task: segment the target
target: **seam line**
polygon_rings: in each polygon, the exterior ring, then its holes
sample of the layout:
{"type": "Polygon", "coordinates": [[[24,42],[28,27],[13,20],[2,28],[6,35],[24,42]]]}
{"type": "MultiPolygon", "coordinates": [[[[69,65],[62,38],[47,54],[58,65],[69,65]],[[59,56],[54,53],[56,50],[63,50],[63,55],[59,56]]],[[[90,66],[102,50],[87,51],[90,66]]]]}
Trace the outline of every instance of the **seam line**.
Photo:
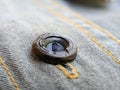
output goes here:
{"type": "Polygon", "coordinates": [[[107,49],[98,41],[85,29],[78,24],[74,23],[73,21],[68,18],[64,16],[58,12],[45,5],[40,2],[36,0],[32,0],[36,5],[41,6],[46,9],[46,10],[50,12],[56,16],[60,18],[60,20],[64,20],[63,21],[68,23],[69,24],[82,32],[88,36],[89,38],[90,39],[100,48],[109,56],[118,64],[120,65],[120,60],[118,59],[107,49]]]}
{"type": "Polygon", "coordinates": [[[91,21],[85,18],[76,12],[73,11],[69,9],[63,5],[59,4],[56,0],[50,0],[54,5],[58,6],[63,10],[67,12],[67,11],[73,14],[74,17],[85,22],[87,24],[99,31],[100,31],[105,34],[111,39],[115,42],[119,44],[120,46],[120,40],[118,39],[113,35],[109,32],[107,31],[103,28],[91,21]]]}
{"type": "Polygon", "coordinates": [[[0,62],[3,68],[6,72],[9,78],[13,85],[15,89],[16,90],[20,90],[20,89],[17,83],[13,77],[6,64],[2,58],[1,56],[0,58],[0,62]]]}

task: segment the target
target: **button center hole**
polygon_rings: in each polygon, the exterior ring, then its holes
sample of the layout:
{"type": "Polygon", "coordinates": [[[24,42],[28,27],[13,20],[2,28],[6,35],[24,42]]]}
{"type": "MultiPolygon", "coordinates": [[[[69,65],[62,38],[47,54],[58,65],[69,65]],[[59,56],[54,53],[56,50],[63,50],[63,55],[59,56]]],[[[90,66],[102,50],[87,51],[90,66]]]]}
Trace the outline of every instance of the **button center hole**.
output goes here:
{"type": "Polygon", "coordinates": [[[54,41],[50,43],[45,47],[49,50],[54,51],[56,52],[63,51],[65,50],[65,47],[63,45],[56,41],[54,41]]]}

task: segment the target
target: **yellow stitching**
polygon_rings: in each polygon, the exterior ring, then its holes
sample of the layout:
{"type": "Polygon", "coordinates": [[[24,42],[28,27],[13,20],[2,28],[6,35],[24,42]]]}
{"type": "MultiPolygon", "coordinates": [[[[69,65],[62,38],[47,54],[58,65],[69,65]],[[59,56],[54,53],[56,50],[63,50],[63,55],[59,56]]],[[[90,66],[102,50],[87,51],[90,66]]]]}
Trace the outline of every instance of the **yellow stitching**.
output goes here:
{"type": "Polygon", "coordinates": [[[0,56],[0,62],[2,66],[6,72],[9,78],[13,84],[13,85],[15,88],[15,90],[20,90],[18,85],[10,72],[7,66],[2,58],[0,56]]]}
{"type": "Polygon", "coordinates": [[[55,15],[64,21],[68,23],[78,29],[82,32],[86,34],[95,44],[99,47],[108,55],[117,63],[120,64],[120,60],[118,59],[108,50],[100,43],[85,29],[78,24],[74,23],[73,21],[66,17],[54,10],[49,7],[48,7],[41,3],[36,0],[31,0],[33,1],[38,5],[43,7],[47,10],[55,15]]]}
{"type": "Polygon", "coordinates": [[[72,65],[69,63],[66,64],[71,68],[74,73],[75,74],[71,74],[61,65],[56,65],[57,68],[62,71],[65,76],[70,79],[75,79],[79,77],[79,75],[76,68],[72,65]]]}
{"type": "Polygon", "coordinates": [[[82,20],[87,24],[94,28],[96,28],[96,30],[98,30],[104,33],[105,34],[114,41],[120,45],[120,40],[118,39],[110,33],[101,27],[89,20],[83,17],[76,12],[74,12],[71,10],[60,4],[56,1],[55,0],[51,0],[51,1],[53,4],[58,6],[62,9],[67,12],[68,11],[72,13],[74,17],[76,17],[78,19],[82,20]]]}

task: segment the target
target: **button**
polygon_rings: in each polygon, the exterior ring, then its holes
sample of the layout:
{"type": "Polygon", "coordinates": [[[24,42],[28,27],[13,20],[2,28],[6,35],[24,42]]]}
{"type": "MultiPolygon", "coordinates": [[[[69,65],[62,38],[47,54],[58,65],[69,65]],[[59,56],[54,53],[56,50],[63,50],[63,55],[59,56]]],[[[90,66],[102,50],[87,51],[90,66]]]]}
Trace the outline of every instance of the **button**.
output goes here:
{"type": "Polygon", "coordinates": [[[64,35],[57,34],[53,33],[47,33],[40,35],[33,43],[32,48],[33,52],[41,58],[39,59],[47,63],[54,64],[62,64],[70,62],[74,60],[77,54],[77,47],[72,41],[70,38],[69,36],[69,38],[64,35]]]}

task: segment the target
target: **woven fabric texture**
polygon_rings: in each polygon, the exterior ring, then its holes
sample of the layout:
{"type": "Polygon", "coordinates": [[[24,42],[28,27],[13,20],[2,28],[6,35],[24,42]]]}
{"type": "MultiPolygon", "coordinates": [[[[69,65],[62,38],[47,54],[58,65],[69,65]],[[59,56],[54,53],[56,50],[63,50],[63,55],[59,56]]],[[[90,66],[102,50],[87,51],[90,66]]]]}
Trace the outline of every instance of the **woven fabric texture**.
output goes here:
{"type": "Polygon", "coordinates": [[[84,6],[86,5],[72,3],[68,0],[0,0],[0,58],[1,56],[0,63],[0,90],[120,90],[120,29],[119,31],[120,25],[120,4],[119,0],[117,0],[110,4],[100,7],[84,6]],[[55,65],[46,64],[40,60],[42,59],[32,53],[32,44],[35,39],[40,35],[47,32],[62,34],[69,36],[74,42],[78,48],[78,53],[75,61],[70,64],[77,68],[79,75],[79,79],[67,79],[61,71],[57,69],[55,65]],[[91,22],[91,21],[100,26],[99,28],[91,22]],[[79,15],[85,16],[84,18],[80,16],[79,15]],[[90,19],[87,22],[86,18],[90,19]]]}

